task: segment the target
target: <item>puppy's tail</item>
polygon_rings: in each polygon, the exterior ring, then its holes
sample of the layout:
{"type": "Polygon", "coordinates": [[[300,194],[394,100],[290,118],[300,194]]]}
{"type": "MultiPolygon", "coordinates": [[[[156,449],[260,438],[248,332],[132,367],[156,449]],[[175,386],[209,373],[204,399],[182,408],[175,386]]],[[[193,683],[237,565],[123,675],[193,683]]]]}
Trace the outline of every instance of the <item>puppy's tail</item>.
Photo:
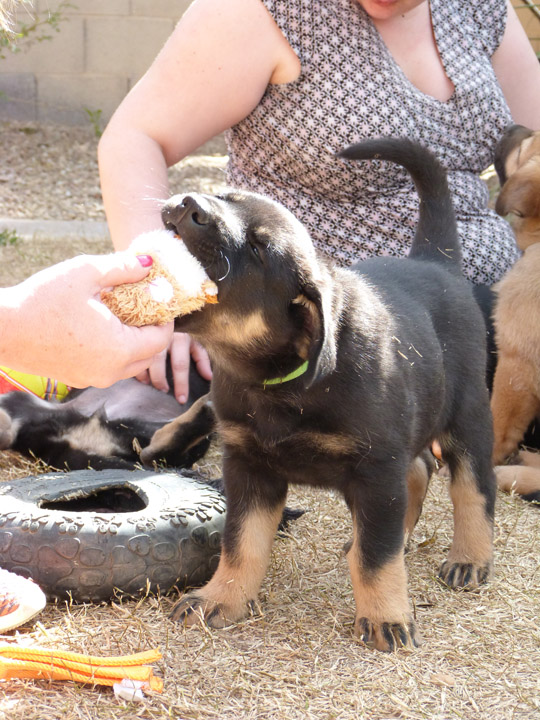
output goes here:
{"type": "Polygon", "coordinates": [[[391,161],[403,166],[410,174],[415,184],[420,201],[419,221],[414,239],[408,257],[440,262],[447,266],[448,270],[461,273],[461,247],[458,235],[454,209],[447,182],[446,172],[433,153],[418,143],[405,138],[380,138],[367,140],[350,146],[338,153],[338,157],[351,160],[361,160],[374,159],[391,161]]]}

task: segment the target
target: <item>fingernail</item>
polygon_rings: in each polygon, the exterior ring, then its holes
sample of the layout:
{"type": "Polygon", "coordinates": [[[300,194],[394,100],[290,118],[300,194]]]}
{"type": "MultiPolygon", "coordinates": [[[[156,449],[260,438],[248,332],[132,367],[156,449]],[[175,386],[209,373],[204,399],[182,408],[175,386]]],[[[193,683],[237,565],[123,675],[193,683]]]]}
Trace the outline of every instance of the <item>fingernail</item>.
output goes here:
{"type": "Polygon", "coordinates": [[[181,404],[185,404],[185,403],[187,399],[185,395],[181,395],[177,397],[177,401],[181,404]]]}
{"type": "Polygon", "coordinates": [[[137,255],[137,258],[142,267],[148,267],[152,265],[153,264],[153,260],[152,256],[144,254],[142,255],[137,255]]]}

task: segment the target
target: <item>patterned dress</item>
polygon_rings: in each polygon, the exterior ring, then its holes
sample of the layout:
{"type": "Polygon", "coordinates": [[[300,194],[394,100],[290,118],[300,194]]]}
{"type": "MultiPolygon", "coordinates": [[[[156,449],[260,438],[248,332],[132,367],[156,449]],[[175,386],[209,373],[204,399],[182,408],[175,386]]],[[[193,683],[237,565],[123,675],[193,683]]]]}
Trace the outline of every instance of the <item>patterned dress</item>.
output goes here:
{"type": "Polygon", "coordinates": [[[445,103],[421,92],[411,83],[391,55],[374,25],[356,0],[262,0],[302,63],[299,80],[284,85],[270,85],[255,110],[227,133],[230,157],[227,179],[231,185],[264,193],[288,207],[308,228],[316,246],[342,266],[375,254],[403,255],[408,251],[417,222],[419,198],[405,170],[385,161],[349,162],[335,159],[334,152],[366,137],[403,136],[420,141],[435,153],[448,171],[464,254],[464,272],[473,283],[494,283],[508,270],[518,256],[510,226],[487,207],[488,191],[478,174],[492,163],[495,144],[512,117],[489,61],[502,39],[506,22],[505,0],[429,0],[436,44],[445,69],[456,90],[445,103]]]}

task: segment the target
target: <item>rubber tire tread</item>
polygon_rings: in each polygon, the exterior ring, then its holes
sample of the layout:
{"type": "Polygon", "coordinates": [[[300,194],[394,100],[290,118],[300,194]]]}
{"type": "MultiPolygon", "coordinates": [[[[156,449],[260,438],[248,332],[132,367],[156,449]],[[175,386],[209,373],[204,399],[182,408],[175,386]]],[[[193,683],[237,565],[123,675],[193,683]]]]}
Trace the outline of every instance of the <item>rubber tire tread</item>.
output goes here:
{"type": "Polygon", "coordinates": [[[107,601],[119,595],[140,596],[148,592],[165,593],[174,587],[194,587],[204,584],[212,575],[218,564],[226,511],[224,495],[204,480],[177,472],[116,470],[86,470],[48,473],[0,483],[0,566],[36,581],[50,599],[92,602],[107,601]],[[136,493],[146,506],[140,510],[95,512],[47,509],[42,504],[77,497],[86,497],[111,488],[125,488],[136,493]]]}

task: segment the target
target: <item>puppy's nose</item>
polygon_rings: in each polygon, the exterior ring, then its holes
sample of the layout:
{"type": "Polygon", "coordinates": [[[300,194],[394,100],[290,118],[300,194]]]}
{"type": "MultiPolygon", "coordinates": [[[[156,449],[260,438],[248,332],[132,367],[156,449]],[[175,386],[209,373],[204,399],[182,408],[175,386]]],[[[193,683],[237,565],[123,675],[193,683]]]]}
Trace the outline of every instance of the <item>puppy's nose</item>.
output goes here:
{"type": "Polygon", "coordinates": [[[182,234],[182,229],[186,230],[189,225],[200,227],[208,224],[210,219],[210,211],[203,198],[193,195],[173,196],[164,206],[161,213],[163,222],[166,227],[178,234],[182,234]]]}

